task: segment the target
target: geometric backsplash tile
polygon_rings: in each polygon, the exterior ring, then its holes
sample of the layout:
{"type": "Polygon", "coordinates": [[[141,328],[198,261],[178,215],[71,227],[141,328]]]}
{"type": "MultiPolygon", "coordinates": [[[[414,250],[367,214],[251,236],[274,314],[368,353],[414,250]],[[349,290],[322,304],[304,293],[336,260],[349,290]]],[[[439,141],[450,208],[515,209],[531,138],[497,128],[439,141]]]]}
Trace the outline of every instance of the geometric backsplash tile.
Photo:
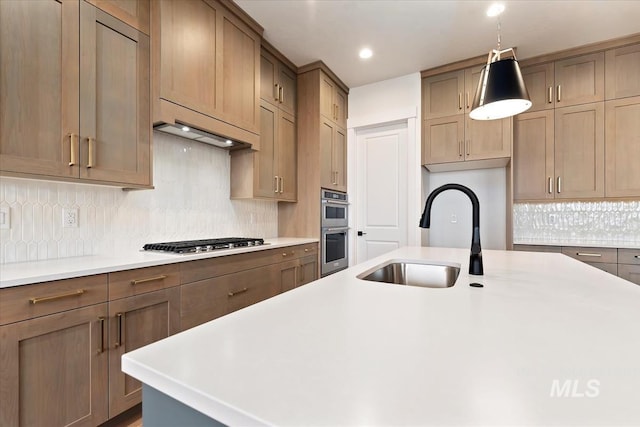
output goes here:
{"type": "Polygon", "coordinates": [[[640,201],[607,201],[603,202],[521,203],[514,204],[513,228],[514,242],[537,242],[541,243],[563,241],[568,243],[585,244],[629,245],[640,246],[640,201]]]}
{"type": "Polygon", "coordinates": [[[0,264],[6,263],[100,254],[105,255],[139,250],[144,243],[187,239],[238,236],[271,238],[277,236],[277,202],[253,200],[233,200],[229,199],[230,185],[230,164],[228,151],[154,131],[153,138],[154,165],[154,189],[125,191],[114,187],[0,177],[0,207],[10,208],[11,229],[0,229],[0,264]],[[62,211],[69,208],[78,209],[78,228],[62,228],[62,211]]]}

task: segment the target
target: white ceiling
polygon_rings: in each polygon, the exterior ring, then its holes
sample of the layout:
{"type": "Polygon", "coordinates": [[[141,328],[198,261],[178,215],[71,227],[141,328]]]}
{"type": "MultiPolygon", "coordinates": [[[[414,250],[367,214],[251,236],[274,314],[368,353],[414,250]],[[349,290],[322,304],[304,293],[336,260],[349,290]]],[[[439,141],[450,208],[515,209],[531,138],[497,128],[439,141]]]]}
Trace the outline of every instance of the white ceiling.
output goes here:
{"type": "MultiPolygon", "coordinates": [[[[237,4],[265,28],[264,37],[296,65],[300,66],[321,59],[351,88],[404,75],[487,53],[497,46],[497,19],[487,17],[485,11],[493,1],[455,0],[236,0],[237,4]],[[375,54],[365,62],[358,57],[358,51],[367,45],[375,54]]],[[[640,32],[640,0],[514,0],[502,2],[507,6],[501,17],[502,48],[517,46],[520,59],[640,32]]]]}

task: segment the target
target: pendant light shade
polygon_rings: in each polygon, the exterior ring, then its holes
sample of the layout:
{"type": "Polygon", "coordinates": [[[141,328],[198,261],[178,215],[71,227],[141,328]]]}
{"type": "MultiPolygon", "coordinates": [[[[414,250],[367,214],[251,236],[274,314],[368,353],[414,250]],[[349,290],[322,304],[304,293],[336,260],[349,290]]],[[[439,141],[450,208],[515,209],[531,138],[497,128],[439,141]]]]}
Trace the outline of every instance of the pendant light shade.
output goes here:
{"type": "Polygon", "coordinates": [[[532,106],[517,60],[511,57],[491,62],[483,67],[470,114],[471,118],[477,120],[494,120],[512,116],[524,112],[532,106]]]}

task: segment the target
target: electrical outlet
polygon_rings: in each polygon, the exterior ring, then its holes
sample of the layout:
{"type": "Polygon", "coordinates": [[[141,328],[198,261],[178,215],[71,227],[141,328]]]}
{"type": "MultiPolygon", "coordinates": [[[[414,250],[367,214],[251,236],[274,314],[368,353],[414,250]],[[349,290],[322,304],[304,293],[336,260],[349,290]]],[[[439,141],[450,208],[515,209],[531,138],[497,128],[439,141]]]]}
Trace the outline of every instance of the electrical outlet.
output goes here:
{"type": "Polygon", "coordinates": [[[457,223],[457,215],[455,214],[451,214],[451,220],[450,220],[453,224],[457,223]]]}
{"type": "Polygon", "coordinates": [[[0,229],[10,229],[10,208],[8,207],[0,207],[0,229]]]}
{"type": "Polygon", "coordinates": [[[62,214],[63,224],[63,228],[78,228],[78,208],[64,208],[62,214]]]}

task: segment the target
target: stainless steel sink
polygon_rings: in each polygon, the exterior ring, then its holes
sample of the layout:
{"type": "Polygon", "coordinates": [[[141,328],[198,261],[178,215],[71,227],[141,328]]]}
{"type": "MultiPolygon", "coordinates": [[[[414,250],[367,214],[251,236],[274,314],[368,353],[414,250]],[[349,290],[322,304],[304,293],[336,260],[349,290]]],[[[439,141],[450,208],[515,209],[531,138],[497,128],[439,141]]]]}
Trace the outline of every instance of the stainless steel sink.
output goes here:
{"type": "Polygon", "coordinates": [[[364,280],[394,284],[434,288],[444,288],[453,286],[457,280],[460,270],[460,265],[453,263],[428,262],[416,260],[390,260],[358,275],[357,278],[364,280]]]}

